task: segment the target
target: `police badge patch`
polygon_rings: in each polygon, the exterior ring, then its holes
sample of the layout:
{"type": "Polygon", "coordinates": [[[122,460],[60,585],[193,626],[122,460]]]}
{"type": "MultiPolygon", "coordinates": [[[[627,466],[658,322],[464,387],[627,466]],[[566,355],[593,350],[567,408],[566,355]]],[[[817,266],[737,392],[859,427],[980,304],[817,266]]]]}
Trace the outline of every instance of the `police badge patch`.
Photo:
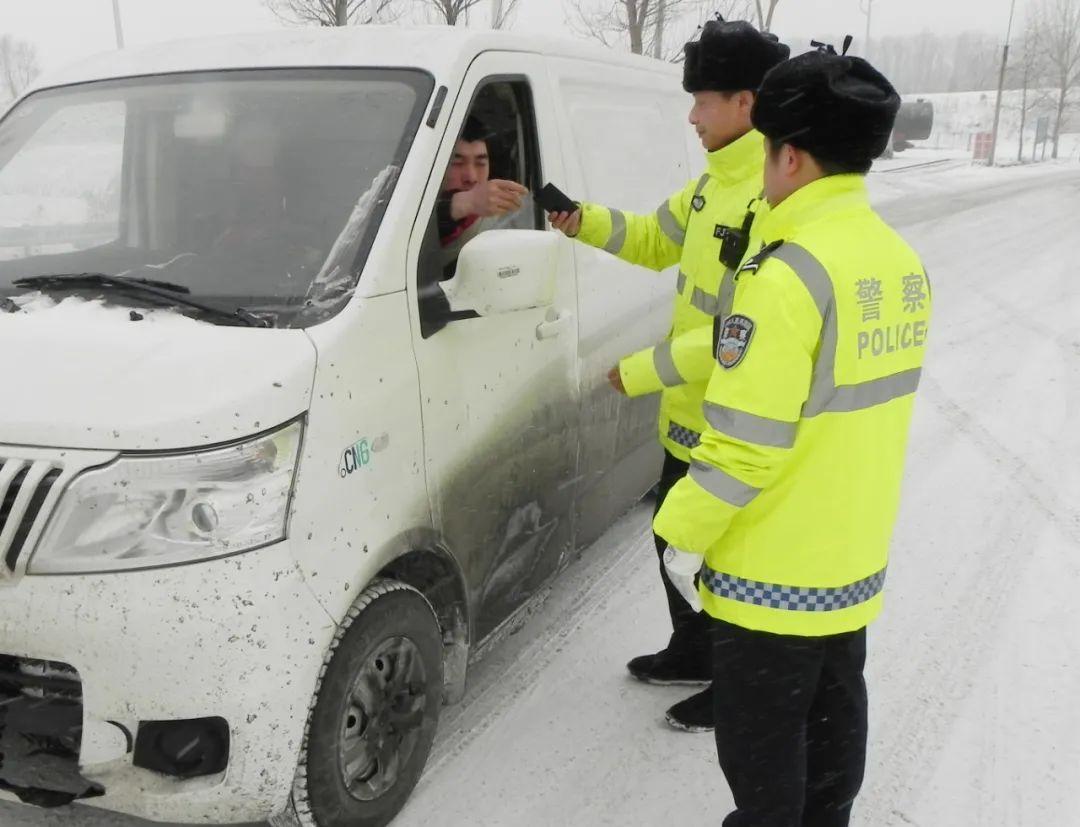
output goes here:
{"type": "Polygon", "coordinates": [[[720,365],[726,369],[731,369],[737,366],[743,359],[749,346],[755,327],[754,322],[748,317],[736,314],[726,318],[723,323],[717,345],[716,358],[720,365]]]}
{"type": "Polygon", "coordinates": [[[706,202],[704,197],[700,195],[695,195],[691,202],[692,207],[696,212],[700,212],[704,209],[706,202]]]}

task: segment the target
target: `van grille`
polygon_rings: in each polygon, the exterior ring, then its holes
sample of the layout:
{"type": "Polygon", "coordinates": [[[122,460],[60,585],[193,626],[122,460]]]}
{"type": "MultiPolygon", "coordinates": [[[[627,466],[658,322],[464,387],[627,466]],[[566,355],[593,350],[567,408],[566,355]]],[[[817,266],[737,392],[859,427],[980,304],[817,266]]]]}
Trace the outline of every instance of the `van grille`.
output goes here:
{"type": "Polygon", "coordinates": [[[28,550],[27,543],[33,530],[40,527],[48,517],[46,504],[52,491],[64,470],[51,460],[36,461],[14,458],[6,458],[0,454],[0,559],[3,563],[0,567],[0,575],[9,574],[14,571],[21,554],[28,550]]]}

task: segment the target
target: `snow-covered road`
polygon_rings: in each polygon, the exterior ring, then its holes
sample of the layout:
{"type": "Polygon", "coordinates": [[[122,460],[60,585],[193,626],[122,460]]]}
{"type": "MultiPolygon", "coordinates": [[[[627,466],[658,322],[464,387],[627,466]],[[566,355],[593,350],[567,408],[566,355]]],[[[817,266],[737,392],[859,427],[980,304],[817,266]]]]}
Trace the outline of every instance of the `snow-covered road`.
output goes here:
{"type": "MultiPolygon", "coordinates": [[[[871,629],[868,673],[872,721],[868,776],[854,822],[861,827],[1040,827],[1073,824],[1080,806],[1080,635],[1076,596],[1080,585],[1080,433],[1073,417],[1080,419],[1080,165],[987,170],[950,165],[872,176],[871,188],[879,208],[921,252],[931,275],[936,300],[932,347],[915,421],[902,511],[895,537],[885,615],[871,629]]],[[[663,645],[666,619],[648,527],[649,506],[637,507],[567,569],[519,631],[498,644],[473,670],[466,701],[445,711],[438,741],[425,776],[397,823],[409,827],[440,825],[649,825],[718,823],[731,800],[715,759],[713,738],[673,732],[663,722],[663,711],[686,690],[645,686],[626,676],[625,660],[663,645]]],[[[139,822],[80,808],[46,813],[0,803],[2,827],[132,827],[139,822]]]]}

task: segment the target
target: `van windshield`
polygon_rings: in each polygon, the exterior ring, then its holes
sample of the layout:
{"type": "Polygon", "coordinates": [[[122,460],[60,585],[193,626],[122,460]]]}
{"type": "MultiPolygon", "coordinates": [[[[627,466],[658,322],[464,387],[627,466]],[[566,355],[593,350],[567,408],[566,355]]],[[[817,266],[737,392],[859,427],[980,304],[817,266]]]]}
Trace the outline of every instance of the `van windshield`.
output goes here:
{"type": "MultiPolygon", "coordinates": [[[[241,306],[276,327],[304,327],[326,319],[341,309],[352,293],[433,86],[430,76],[419,71],[379,69],[314,70],[302,69],[176,74],[83,84],[44,91],[28,97],[0,121],[0,299],[9,311],[34,290],[56,294],[90,290],[102,296],[101,275],[167,283],[191,301],[228,311],[241,306]],[[71,276],[98,275],[97,285],[85,278],[40,280],[40,276],[71,276]]],[[[159,304],[168,300],[121,289],[104,296],[110,302],[159,304]]],[[[210,322],[230,324],[228,312],[205,315],[210,322]]],[[[198,314],[189,304],[177,309],[198,314]]]]}

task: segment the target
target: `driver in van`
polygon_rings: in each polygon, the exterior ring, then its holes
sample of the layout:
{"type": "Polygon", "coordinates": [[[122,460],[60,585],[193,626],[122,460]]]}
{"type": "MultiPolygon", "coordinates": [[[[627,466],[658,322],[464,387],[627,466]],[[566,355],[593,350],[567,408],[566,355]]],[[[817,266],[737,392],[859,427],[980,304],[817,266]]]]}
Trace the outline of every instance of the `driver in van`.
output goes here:
{"type": "Polygon", "coordinates": [[[446,173],[436,207],[438,230],[444,268],[452,268],[465,244],[485,230],[491,228],[494,219],[516,212],[521,209],[528,188],[514,181],[489,178],[490,170],[489,141],[493,135],[479,118],[470,114],[454,148],[452,159],[446,173]]]}

